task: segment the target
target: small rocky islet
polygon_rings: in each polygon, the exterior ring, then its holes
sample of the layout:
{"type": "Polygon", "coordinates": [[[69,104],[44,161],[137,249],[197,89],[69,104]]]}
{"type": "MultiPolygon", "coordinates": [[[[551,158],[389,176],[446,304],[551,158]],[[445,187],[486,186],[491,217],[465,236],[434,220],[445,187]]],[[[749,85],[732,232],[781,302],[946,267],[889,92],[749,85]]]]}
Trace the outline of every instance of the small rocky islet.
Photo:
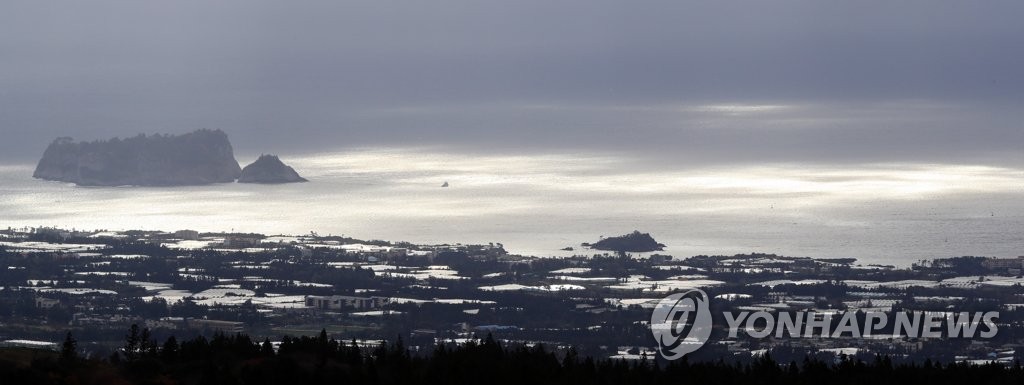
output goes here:
{"type": "Polygon", "coordinates": [[[291,167],[286,165],[276,155],[261,155],[256,161],[242,169],[241,174],[237,182],[242,183],[269,184],[296,183],[307,182],[308,180],[302,177],[291,167]]]}

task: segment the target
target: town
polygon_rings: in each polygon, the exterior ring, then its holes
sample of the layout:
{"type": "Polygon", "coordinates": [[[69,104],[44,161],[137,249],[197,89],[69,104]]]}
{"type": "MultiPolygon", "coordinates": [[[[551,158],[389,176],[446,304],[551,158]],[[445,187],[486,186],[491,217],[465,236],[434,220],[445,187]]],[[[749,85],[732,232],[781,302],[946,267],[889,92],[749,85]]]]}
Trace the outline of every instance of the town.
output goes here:
{"type": "Polygon", "coordinates": [[[0,232],[0,345],[56,349],[67,332],[73,333],[85,355],[106,358],[124,344],[125,331],[134,325],[144,328],[158,341],[174,336],[179,339],[240,332],[278,345],[284,336],[312,336],[324,333],[339,340],[368,345],[401,339],[413,354],[431,352],[437,345],[460,344],[490,336],[508,345],[543,346],[562,352],[571,348],[582,356],[631,360],[656,359],[658,349],[649,329],[651,309],[667,294],[692,289],[708,292],[714,315],[724,311],[784,313],[880,312],[890,314],[912,311],[947,313],[998,311],[998,333],[990,338],[960,338],[905,336],[879,333],[870,337],[796,338],[772,336],[757,339],[743,332],[729,334],[724,320],[717,320],[709,343],[688,357],[689,361],[752,360],[768,352],[781,363],[810,356],[829,361],[849,356],[867,361],[881,354],[896,360],[1011,364],[1019,360],[1024,333],[1024,258],[963,257],[920,261],[909,267],[858,264],[855,259],[818,259],[757,254],[726,256],[672,256],[663,254],[595,253],[563,258],[510,255],[500,243],[480,245],[433,245],[361,240],[332,235],[266,236],[261,234],[139,231],[83,231],[48,228],[10,228],[0,232]]]}

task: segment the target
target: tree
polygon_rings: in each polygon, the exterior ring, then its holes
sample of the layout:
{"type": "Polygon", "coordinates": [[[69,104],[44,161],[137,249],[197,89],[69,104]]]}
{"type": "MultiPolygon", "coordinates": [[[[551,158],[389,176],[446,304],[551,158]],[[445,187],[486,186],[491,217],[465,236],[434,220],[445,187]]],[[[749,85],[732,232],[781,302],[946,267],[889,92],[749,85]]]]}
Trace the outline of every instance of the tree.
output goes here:
{"type": "Polygon", "coordinates": [[[157,342],[152,338],[150,330],[148,328],[144,328],[141,333],[140,338],[139,345],[139,349],[140,355],[147,356],[152,356],[156,355],[157,351],[157,342]]]}
{"type": "Polygon", "coordinates": [[[164,343],[160,353],[163,360],[167,362],[173,362],[177,359],[179,351],[179,345],[175,337],[176,336],[171,335],[164,343]]]}
{"type": "Polygon", "coordinates": [[[266,357],[270,358],[274,356],[274,351],[273,346],[269,338],[265,338],[265,339],[261,346],[261,354],[265,356],[266,357]]]}
{"type": "Polygon", "coordinates": [[[140,350],[141,342],[140,330],[137,324],[132,324],[127,335],[125,337],[125,344],[123,348],[127,359],[130,361],[134,361],[138,358],[138,354],[140,350]]]}
{"type": "Polygon", "coordinates": [[[77,340],[75,339],[70,331],[68,331],[64,340],[62,344],[60,355],[61,360],[67,362],[75,361],[78,357],[77,346],[77,340]]]}

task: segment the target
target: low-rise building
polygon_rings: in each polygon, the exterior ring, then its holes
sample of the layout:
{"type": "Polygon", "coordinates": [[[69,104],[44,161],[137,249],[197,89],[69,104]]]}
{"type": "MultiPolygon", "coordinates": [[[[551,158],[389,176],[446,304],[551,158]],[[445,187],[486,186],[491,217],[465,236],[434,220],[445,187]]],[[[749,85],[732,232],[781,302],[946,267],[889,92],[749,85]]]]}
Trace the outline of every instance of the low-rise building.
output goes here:
{"type": "Polygon", "coordinates": [[[198,231],[192,230],[180,230],[174,233],[175,237],[182,240],[198,240],[200,235],[198,231]]]}
{"type": "Polygon", "coordinates": [[[59,305],[61,300],[56,299],[41,297],[37,297],[35,300],[35,307],[42,309],[49,309],[59,305]]]}
{"type": "Polygon", "coordinates": [[[228,248],[252,248],[261,246],[263,238],[261,236],[251,235],[230,235],[225,237],[223,244],[223,247],[228,248]]]}
{"type": "Polygon", "coordinates": [[[1008,270],[1015,269],[1019,271],[1024,268],[1024,256],[1019,256],[1015,258],[989,258],[983,261],[982,260],[982,265],[986,268],[994,270],[1008,270]]]}
{"type": "Polygon", "coordinates": [[[239,333],[244,331],[244,322],[216,320],[189,318],[186,321],[187,326],[192,329],[205,329],[233,333],[239,333]]]}
{"type": "Polygon", "coordinates": [[[381,297],[362,297],[336,295],[332,296],[306,296],[306,306],[321,310],[340,310],[351,309],[362,310],[378,308],[384,304],[385,299],[381,297]]]}

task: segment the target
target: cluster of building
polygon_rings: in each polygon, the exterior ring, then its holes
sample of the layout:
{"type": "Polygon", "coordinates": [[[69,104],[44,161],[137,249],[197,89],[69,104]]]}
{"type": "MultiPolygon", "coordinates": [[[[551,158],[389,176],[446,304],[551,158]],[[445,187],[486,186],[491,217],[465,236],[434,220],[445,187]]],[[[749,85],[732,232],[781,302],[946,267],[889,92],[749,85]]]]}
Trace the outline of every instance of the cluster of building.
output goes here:
{"type": "MultiPolygon", "coordinates": [[[[823,260],[762,255],[680,258],[664,255],[617,256],[597,255],[555,259],[508,255],[500,245],[421,245],[372,242],[312,234],[303,236],[267,236],[256,234],[207,234],[187,230],[172,232],[88,232],[51,229],[0,230],[0,255],[8,265],[0,274],[0,311],[0,321],[9,326],[0,335],[0,340],[12,341],[57,338],[65,329],[87,329],[98,335],[109,329],[111,344],[122,336],[125,325],[141,324],[159,333],[245,332],[270,337],[293,333],[314,333],[325,329],[341,338],[390,338],[396,332],[407,334],[413,347],[464,341],[491,332],[512,343],[584,347],[589,355],[640,359],[657,346],[646,326],[651,309],[664,295],[699,288],[711,295],[718,310],[776,312],[814,311],[819,312],[973,311],[981,309],[1001,311],[1000,325],[1009,337],[1024,324],[1023,258],[957,258],[906,267],[859,265],[853,260],[823,260]],[[45,259],[60,265],[57,270],[34,262],[45,259]]],[[[1005,360],[1016,356],[1020,342],[1011,337],[968,342],[920,338],[857,339],[806,339],[725,337],[718,331],[706,354],[748,356],[766,352],[793,351],[830,354],[948,355],[958,360],[1005,360]]]]}

